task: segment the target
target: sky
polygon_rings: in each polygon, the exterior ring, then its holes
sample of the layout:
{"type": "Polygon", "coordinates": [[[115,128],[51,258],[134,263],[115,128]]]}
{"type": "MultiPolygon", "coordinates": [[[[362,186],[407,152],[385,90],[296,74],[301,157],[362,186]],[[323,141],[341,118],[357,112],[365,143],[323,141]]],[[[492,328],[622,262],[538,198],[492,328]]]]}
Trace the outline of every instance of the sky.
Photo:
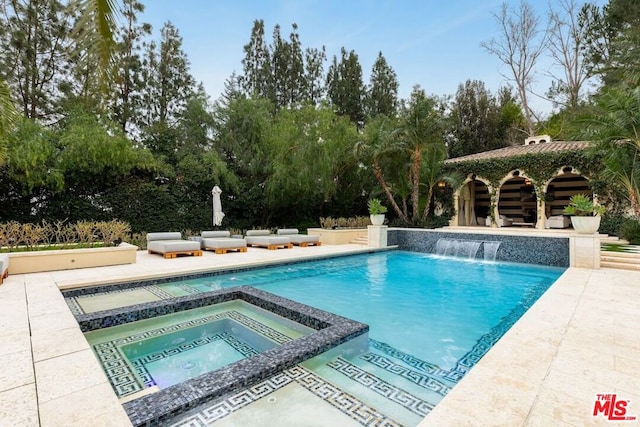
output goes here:
{"type": "MultiPolygon", "coordinates": [[[[279,23],[283,38],[288,38],[292,24],[296,22],[303,49],[326,47],[327,55],[326,72],[334,55],[340,56],[340,49],[354,50],[362,66],[364,83],[368,84],[373,64],[380,51],[395,72],[399,82],[399,96],[407,99],[414,85],[419,85],[429,94],[441,96],[455,94],[459,85],[468,80],[481,80],[492,93],[508,83],[508,69],[481,46],[481,42],[500,37],[498,25],[493,14],[498,12],[503,0],[234,0],[143,0],[145,11],[138,21],[153,24],[153,39],[160,40],[160,30],[165,22],[169,21],[177,27],[183,39],[183,48],[189,58],[192,76],[203,85],[213,101],[223,92],[225,80],[234,72],[242,75],[243,46],[248,43],[255,20],[262,19],[265,23],[265,36],[269,45],[274,26],[279,23]]],[[[535,91],[543,95],[551,84],[548,74],[551,61],[545,57],[536,78],[535,91]]],[[[541,17],[541,24],[545,24],[549,5],[558,10],[560,0],[529,0],[541,17]]],[[[544,115],[553,111],[550,103],[534,96],[531,100],[534,109],[544,115]]],[[[508,4],[518,5],[519,1],[507,0],[508,4]]],[[[605,0],[595,0],[598,5],[605,0]]]]}

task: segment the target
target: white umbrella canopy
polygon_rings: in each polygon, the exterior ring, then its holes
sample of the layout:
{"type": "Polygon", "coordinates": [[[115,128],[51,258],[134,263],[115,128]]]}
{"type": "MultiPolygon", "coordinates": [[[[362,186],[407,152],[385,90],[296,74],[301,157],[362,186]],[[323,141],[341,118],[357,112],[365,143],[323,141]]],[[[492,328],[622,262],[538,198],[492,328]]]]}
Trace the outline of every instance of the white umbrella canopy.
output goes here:
{"type": "Polygon", "coordinates": [[[221,196],[222,191],[219,186],[215,185],[212,190],[213,200],[213,226],[220,226],[225,215],[222,211],[221,199],[220,194],[221,196]]]}

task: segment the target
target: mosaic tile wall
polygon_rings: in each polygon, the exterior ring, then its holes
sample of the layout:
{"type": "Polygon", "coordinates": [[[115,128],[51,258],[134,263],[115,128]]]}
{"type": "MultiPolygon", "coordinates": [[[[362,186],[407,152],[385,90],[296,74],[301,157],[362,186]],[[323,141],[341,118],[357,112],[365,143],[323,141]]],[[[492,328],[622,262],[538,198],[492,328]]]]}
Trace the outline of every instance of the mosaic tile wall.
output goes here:
{"type": "MultiPolygon", "coordinates": [[[[388,233],[388,245],[396,245],[403,250],[427,253],[436,253],[436,244],[439,239],[453,239],[475,241],[497,241],[501,242],[496,254],[496,261],[501,261],[543,265],[559,267],[569,267],[569,239],[565,237],[550,237],[516,236],[497,234],[471,234],[444,232],[419,229],[390,229],[388,233]]],[[[481,245],[476,258],[484,258],[484,245],[481,245]]]]}

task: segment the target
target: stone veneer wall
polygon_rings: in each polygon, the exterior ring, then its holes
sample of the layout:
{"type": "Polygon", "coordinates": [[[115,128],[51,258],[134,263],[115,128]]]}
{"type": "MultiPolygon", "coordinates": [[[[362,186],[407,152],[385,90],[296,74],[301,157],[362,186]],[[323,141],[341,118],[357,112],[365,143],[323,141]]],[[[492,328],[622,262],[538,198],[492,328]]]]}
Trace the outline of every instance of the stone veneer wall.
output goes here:
{"type": "MultiPolygon", "coordinates": [[[[498,234],[484,234],[449,232],[420,229],[389,229],[388,236],[388,245],[395,245],[404,250],[427,253],[435,253],[437,240],[445,238],[450,239],[477,241],[500,241],[501,243],[496,254],[496,261],[501,261],[552,266],[557,267],[570,267],[569,237],[545,237],[498,234]]],[[[481,245],[476,258],[484,259],[484,245],[481,245]]]]}

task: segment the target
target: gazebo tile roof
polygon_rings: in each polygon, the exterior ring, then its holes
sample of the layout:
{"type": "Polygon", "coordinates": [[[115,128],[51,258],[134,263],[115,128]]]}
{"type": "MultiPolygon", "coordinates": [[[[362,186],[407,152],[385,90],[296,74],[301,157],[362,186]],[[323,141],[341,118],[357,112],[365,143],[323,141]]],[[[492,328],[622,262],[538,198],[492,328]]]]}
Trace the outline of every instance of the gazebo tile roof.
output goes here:
{"type": "Polygon", "coordinates": [[[582,150],[586,149],[589,145],[589,141],[554,141],[552,142],[526,145],[511,146],[503,148],[464,156],[448,159],[444,162],[449,164],[470,161],[488,160],[490,159],[514,157],[532,154],[567,151],[582,150]]]}

